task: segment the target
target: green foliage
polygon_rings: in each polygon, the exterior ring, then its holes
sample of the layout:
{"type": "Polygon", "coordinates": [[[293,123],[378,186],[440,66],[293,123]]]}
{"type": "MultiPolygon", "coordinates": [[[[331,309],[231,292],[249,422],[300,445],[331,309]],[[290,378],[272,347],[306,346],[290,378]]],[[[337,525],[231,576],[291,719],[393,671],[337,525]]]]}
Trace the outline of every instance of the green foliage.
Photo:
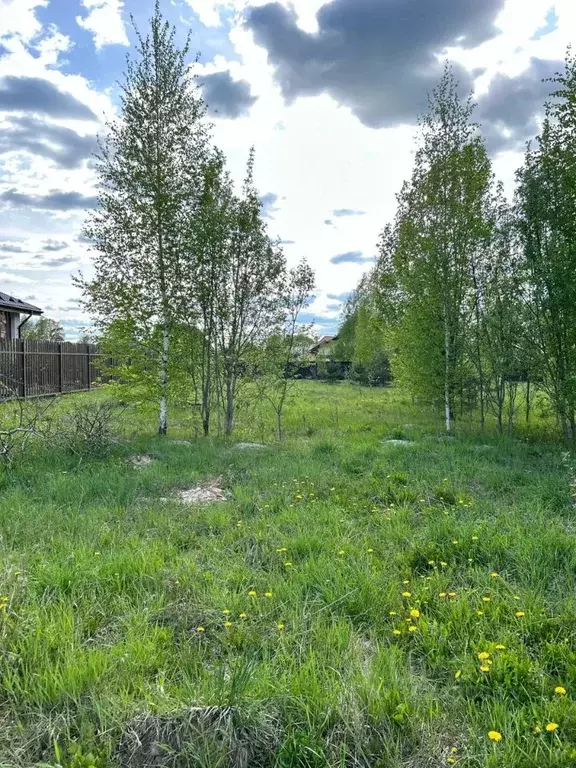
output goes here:
{"type": "Polygon", "coordinates": [[[29,320],[22,328],[22,338],[31,341],[51,341],[60,342],[64,341],[65,337],[64,329],[59,322],[43,315],[36,320],[29,320]]]}

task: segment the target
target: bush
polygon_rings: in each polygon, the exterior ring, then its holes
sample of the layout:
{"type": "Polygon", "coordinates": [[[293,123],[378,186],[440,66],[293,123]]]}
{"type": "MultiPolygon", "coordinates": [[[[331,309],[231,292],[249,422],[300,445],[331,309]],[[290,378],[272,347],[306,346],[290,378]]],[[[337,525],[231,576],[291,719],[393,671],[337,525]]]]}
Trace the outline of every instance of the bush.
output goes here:
{"type": "Polygon", "coordinates": [[[105,401],[100,403],[88,403],[84,402],[74,403],[73,407],[64,415],[60,428],[60,436],[67,450],[81,456],[105,456],[116,441],[119,426],[118,422],[119,416],[125,411],[125,406],[114,401],[105,401]]]}
{"type": "Polygon", "coordinates": [[[386,386],[391,383],[392,377],[389,360],[386,354],[382,353],[377,353],[368,363],[360,362],[354,362],[350,370],[349,377],[351,380],[365,386],[378,387],[386,386]]]}

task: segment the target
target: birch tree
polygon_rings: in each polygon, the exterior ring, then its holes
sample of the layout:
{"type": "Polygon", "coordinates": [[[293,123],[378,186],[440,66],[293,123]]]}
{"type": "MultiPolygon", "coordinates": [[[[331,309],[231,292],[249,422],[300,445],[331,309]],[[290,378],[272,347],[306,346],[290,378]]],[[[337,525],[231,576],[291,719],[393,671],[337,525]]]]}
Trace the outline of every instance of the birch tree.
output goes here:
{"type": "Polygon", "coordinates": [[[168,378],[171,334],[182,316],[183,307],[189,307],[182,294],[184,261],[192,256],[185,249],[185,223],[197,207],[207,136],[204,104],[194,85],[188,62],[189,41],[180,49],[175,42],[176,29],[163,21],[158,0],[147,37],[137,34],[136,57],[129,58],[121,93],[121,117],[109,123],[96,160],[96,170],[99,180],[99,206],[85,224],[85,235],[93,242],[95,277],[89,281],[80,280],[86,304],[101,328],[118,319],[128,322],[136,337],[149,346],[150,366],[156,366],[159,409],[159,435],[167,432],[168,378]]]}
{"type": "Polygon", "coordinates": [[[416,391],[442,401],[446,431],[451,433],[456,400],[469,373],[465,352],[465,335],[469,320],[467,308],[470,288],[470,256],[485,236],[485,199],[489,190],[491,171],[485,147],[472,120],[473,106],[470,99],[463,103],[458,96],[458,86],[448,66],[439,86],[431,95],[429,111],[421,120],[421,143],[417,152],[412,178],[399,195],[399,214],[395,229],[394,273],[403,299],[402,322],[398,339],[402,364],[406,376],[416,391]]]}

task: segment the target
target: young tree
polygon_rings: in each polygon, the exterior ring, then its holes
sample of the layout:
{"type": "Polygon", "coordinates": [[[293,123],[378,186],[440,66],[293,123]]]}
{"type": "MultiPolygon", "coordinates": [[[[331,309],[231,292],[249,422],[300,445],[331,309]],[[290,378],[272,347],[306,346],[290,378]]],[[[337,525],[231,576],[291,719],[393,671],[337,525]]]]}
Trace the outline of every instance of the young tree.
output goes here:
{"type": "Polygon", "coordinates": [[[35,341],[41,340],[61,342],[65,339],[64,329],[59,322],[53,319],[42,316],[36,321],[25,325],[22,330],[22,338],[26,340],[35,341]]]}
{"type": "Polygon", "coordinates": [[[203,101],[194,86],[187,61],[189,42],[180,50],[175,43],[176,31],[163,20],[158,0],[148,36],[142,37],[138,32],[137,60],[129,59],[121,96],[122,117],[108,125],[108,133],[101,142],[96,168],[99,179],[99,206],[86,222],[85,231],[96,252],[93,281],[80,280],[87,308],[94,314],[101,329],[117,319],[126,321],[136,335],[150,345],[149,367],[156,366],[159,405],[159,434],[166,435],[169,358],[171,333],[189,304],[182,295],[183,283],[181,277],[185,260],[191,258],[185,247],[185,225],[198,205],[198,195],[207,140],[207,128],[202,119],[205,112],[203,101]]]}
{"type": "Polygon", "coordinates": [[[553,402],[566,440],[576,443],[576,280],[576,149],[576,57],[568,50],[565,71],[553,78],[559,87],[548,103],[542,132],[535,146],[528,149],[524,166],[518,174],[517,206],[519,231],[523,246],[528,274],[527,304],[530,315],[534,346],[547,390],[553,402]]]}
{"type": "Polygon", "coordinates": [[[279,245],[271,241],[261,214],[262,205],[254,185],[254,149],[250,154],[241,197],[232,202],[232,223],[229,242],[221,269],[217,288],[215,313],[216,321],[216,371],[224,404],[225,434],[231,434],[233,427],[237,395],[242,382],[246,355],[254,347],[260,346],[277,321],[278,305],[277,299],[285,269],[285,257],[279,245]]]}
{"type": "Polygon", "coordinates": [[[287,274],[278,296],[278,301],[281,318],[278,328],[265,341],[260,358],[257,362],[257,370],[256,381],[259,394],[269,402],[275,412],[277,434],[280,441],[283,436],[283,418],[284,408],[290,392],[296,380],[292,372],[304,363],[305,346],[297,344],[299,337],[307,338],[312,326],[300,325],[300,316],[303,310],[309,306],[315,283],[315,274],[304,259],[287,274]]]}
{"type": "Polygon", "coordinates": [[[443,401],[446,432],[451,433],[456,398],[464,386],[469,371],[465,354],[465,337],[469,322],[470,256],[486,236],[485,200],[489,190],[491,174],[490,163],[476,125],[471,122],[473,107],[470,99],[462,104],[458,96],[457,83],[448,67],[438,87],[431,95],[429,112],[421,119],[422,139],[416,157],[412,178],[399,195],[399,212],[394,234],[393,270],[397,286],[395,294],[402,297],[401,323],[397,339],[403,371],[416,391],[443,401]]]}

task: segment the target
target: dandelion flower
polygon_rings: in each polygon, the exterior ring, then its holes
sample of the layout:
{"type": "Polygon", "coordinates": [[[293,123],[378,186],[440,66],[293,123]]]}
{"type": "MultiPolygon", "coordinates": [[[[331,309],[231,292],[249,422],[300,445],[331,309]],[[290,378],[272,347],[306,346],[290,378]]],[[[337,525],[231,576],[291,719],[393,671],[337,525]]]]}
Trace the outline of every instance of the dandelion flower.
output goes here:
{"type": "Polygon", "coordinates": [[[292,562],[288,561],[284,563],[284,565],[287,569],[288,568],[292,567],[292,562]]]}
{"type": "Polygon", "coordinates": [[[389,614],[391,616],[396,616],[397,614],[397,612],[395,611],[390,611],[389,614]]]}
{"type": "Polygon", "coordinates": [[[338,555],[339,555],[341,556],[345,554],[345,551],[343,550],[339,550],[338,555]]]}
{"type": "Polygon", "coordinates": [[[397,629],[393,629],[395,630],[392,630],[392,634],[396,636],[400,636],[401,635],[401,631],[397,629]]]}
{"type": "Polygon", "coordinates": [[[372,553],[374,552],[373,548],[368,548],[367,551],[367,553],[372,553]]]}
{"type": "Polygon", "coordinates": [[[461,675],[462,675],[462,671],[461,670],[457,670],[455,674],[455,678],[456,680],[460,679],[461,675]]]}
{"type": "Polygon", "coordinates": [[[557,686],[554,690],[555,693],[562,696],[565,695],[566,695],[567,691],[565,687],[561,686],[557,686]]]}
{"type": "Polygon", "coordinates": [[[496,572],[494,571],[490,573],[491,578],[498,578],[499,576],[500,575],[496,572]]]}
{"type": "Polygon", "coordinates": [[[451,599],[452,598],[456,597],[456,592],[449,592],[448,595],[451,599]]]}
{"type": "Polygon", "coordinates": [[[257,596],[257,592],[254,590],[250,590],[248,593],[249,596],[253,597],[257,596]]]}
{"type": "Polygon", "coordinates": [[[446,598],[447,594],[448,593],[442,592],[440,594],[439,592],[439,597],[442,598],[446,598]]]}
{"type": "Polygon", "coordinates": [[[480,538],[477,536],[472,536],[472,541],[476,541],[480,538]]]}
{"type": "Polygon", "coordinates": [[[405,585],[407,585],[411,582],[408,580],[404,580],[403,583],[405,585]]]}
{"type": "Polygon", "coordinates": [[[517,611],[515,614],[516,617],[521,618],[525,616],[525,612],[523,611],[517,611]]]}
{"type": "Polygon", "coordinates": [[[248,618],[247,617],[247,614],[244,612],[243,612],[239,614],[239,618],[244,619],[248,618]]]}
{"type": "Polygon", "coordinates": [[[500,742],[502,739],[502,735],[499,731],[492,730],[488,732],[488,738],[493,741],[496,742],[500,742]]]}
{"type": "Polygon", "coordinates": [[[413,610],[410,610],[410,614],[411,618],[416,619],[420,618],[421,615],[419,610],[415,609],[411,609],[413,610]]]}
{"type": "Polygon", "coordinates": [[[486,673],[490,671],[490,666],[486,664],[484,664],[480,666],[480,671],[484,673],[486,673]]]}
{"type": "Polygon", "coordinates": [[[264,593],[264,596],[268,598],[272,598],[273,594],[271,591],[268,591],[264,593]]]}
{"type": "Polygon", "coordinates": [[[482,599],[485,603],[491,602],[491,597],[489,596],[483,596],[482,599]]]}
{"type": "Polygon", "coordinates": [[[448,566],[448,563],[443,561],[440,562],[441,567],[443,567],[443,568],[448,566]]]}
{"type": "Polygon", "coordinates": [[[284,623],[280,622],[277,624],[277,628],[279,631],[283,631],[285,628],[285,627],[284,623]]]}
{"type": "Polygon", "coordinates": [[[451,753],[454,754],[456,754],[458,752],[458,748],[455,746],[454,745],[451,749],[451,753]]]}
{"type": "Polygon", "coordinates": [[[452,544],[454,545],[458,545],[459,543],[459,541],[457,540],[452,540],[452,544]]]}
{"type": "Polygon", "coordinates": [[[198,628],[197,626],[197,632],[201,633],[205,632],[205,628],[203,626],[199,626],[198,628]]]}
{"type": "Polygon", "coordinates": [[[481,610],[477,610],[476,613],[479,616],[485,615],[483,614],[485,613],[481,610]]]}
{"type": "Polygon", "coordinates": [[[547,732],[551,733],[555,731],[559,728],[559,724],[558,724],[554,722],[549,722],[545,727],[547,732]]]}
{"type": "Polygon", "coordinates": [[[409,631],[411,632],[415,632],[417,629],[418,628],[414,625],[410,625],[408,628],[409,631]]]}
{"type": "Polygon", "coordinates": [[[410,598],[411,597],[411,593],[407,591],[403,591],[405,592],[402,592],[402,596],[406,598],[410,598]]]}
{"type": "Polygon", "coordinates": [[[447,763],[452,765],[456,763],[456,759],[453,757],[448,757],[447,759],[447,763]]]}
{"type": "Polygon", "coordinates": [[[224,609],[223,612],[224,615],[227,616],[230,614],[230,610],[226,609],[224,609]]]}
{"type": "Polygon", "coordinates": [[[496,650],[505,650],[506,648],[506,646],[502,644],[497,644],[495,647],[496,650]]]}
{"type": "Polygon", "coordinates": [[[479,653],[478,654],[478,658],[483,661],[489,659],[490,655],[488,652],[481,652],[479,653]]]}
{"type": "Polygon", "coordinates": [[[277,547],[276,552],[281,553],[288,551],[286,547],[281,547],[283,548],[278,548],[277,547]]]}
{"type": "Polygon", "coordinates": [[[296,495],[295,499],[299,501],[303,499],[302,495],[296,495]]]}
{"type": "Polygon", "coordinates": [[[224,625],[227,629],[228,628],[232,626],[232,622],[230,621],[226,621],[225,623],[224,621],[224,625]]]}
{"type": "Polygon", "coordinates": [[[533,730],[533,732],[536,736],[537,735],[541,733],[541,727],[538,725],[536,725],[533,730]]]}
{"type": "Polygon", "coordinates": [[[429,560],[428,563],[428,565],[434,566],[435,565],[435,561],[433,560],[429,560]]]}

